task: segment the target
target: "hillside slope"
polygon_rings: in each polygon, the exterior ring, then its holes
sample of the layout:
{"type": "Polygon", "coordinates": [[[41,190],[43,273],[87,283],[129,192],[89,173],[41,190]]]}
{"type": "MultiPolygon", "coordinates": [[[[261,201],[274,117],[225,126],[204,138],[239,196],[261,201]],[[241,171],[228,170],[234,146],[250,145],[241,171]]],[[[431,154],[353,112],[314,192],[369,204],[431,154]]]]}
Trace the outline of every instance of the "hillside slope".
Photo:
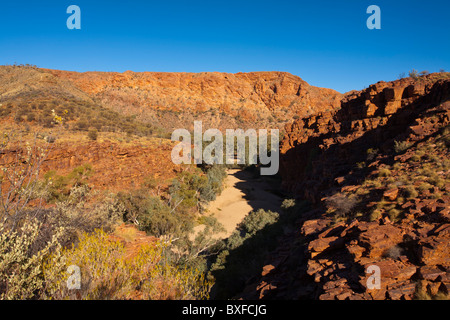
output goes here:
{"type": "Polygon", "coordinates": [[[123,73],[109,72],[90,72],[80,73],[45,69],[56,78],[67,81],[98,101],[105,107],[130,115],[136,115],[139,120],[148,121],[170,129],[182,127],[190,128],[194,120],[203,120],[208,126],[221,128],[254,127],[280,127],[296,115],[301,116],[314,113],[320,110],[332,109],[337,106],[342,95],[334,90],[314,87],[309,85],[299,77],[283,72],[258,72],[233,74],[216,72],[188,73],[135,72],[128,71],[123,73]]]}

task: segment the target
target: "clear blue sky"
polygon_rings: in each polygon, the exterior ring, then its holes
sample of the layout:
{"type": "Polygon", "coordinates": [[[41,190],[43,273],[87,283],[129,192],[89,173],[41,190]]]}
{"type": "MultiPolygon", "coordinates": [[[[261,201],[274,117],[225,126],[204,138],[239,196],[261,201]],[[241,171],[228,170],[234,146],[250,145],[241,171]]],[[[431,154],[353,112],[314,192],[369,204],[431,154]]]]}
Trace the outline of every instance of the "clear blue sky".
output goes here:
{"type": "Polygon", "coordinates": [[[414,69],[436,72],[441,69],[450,70],[450,0],[411,1],[403,0],[349,0],[337,1],[265,0],[151,1],[86,1],[82,0],[32,1],[11,0],[0,2],[0,64],[28,63],[47,68],[80,71],[152,71],[185,72],[217,71],[230,73],[256,71],[286,71],[299,76],[312,85],[331,88],[344,92],[365,87],[380,80],[395,80],[400,73],[414,69]],[[81,7],[81,30],[68,30],[66,26],[68,15],[65,10],[71,3],[81,7]],[[367,6],[375,4],[381,8],[381,30],[370,30],[366,28],[367,6]]]}

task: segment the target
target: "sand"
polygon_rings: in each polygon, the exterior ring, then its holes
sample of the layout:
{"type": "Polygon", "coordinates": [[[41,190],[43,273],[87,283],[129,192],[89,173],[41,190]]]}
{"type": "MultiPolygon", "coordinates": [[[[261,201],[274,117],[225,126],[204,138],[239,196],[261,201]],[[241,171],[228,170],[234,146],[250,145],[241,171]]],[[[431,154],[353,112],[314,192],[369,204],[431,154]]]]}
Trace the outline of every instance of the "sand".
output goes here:
{"type": "Polygon", "coordinates": [[[207,209],[208,214],[212,214],[224,227],[226,231],[216,235],[220,238],[226,238],[235,230],[237,226],[247,214],[260,208],[279,212],[281,202],[281,198],[269,191],[273,188],[265,178],[253,178],[251,173],[238,169],[231,169],[227,171],[228,175],[224,183],[225,187],[221,194],[217,196],[216,200],[210,202],[207,209]]]}

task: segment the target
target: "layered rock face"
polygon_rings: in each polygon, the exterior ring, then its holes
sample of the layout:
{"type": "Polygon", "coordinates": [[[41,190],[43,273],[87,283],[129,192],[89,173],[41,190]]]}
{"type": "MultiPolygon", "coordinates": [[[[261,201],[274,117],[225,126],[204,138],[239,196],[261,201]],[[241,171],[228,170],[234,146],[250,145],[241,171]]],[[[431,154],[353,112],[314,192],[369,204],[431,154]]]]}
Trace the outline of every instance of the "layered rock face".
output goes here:
{"type": "Polygon", "coordinates": [[[448,120],[448,103],[436,110],[431,109],[450,99],[450,80],[437,80],[439,76],[432,74],[418,81],[408,78],[392,82],[379,82],[360,92],[350,92],[344,97],[338,110],[327,112],[320,112],[315,115],[296,120],[291,124],[286,125],[286,135],[280,146],[281,162],[280,170],[285,188],[298,194],[302,194],[315,203],[321,197],[320,190],[331,185],[336,177],[341,173],[346,173],[357,163],[365,160],[369,148],[385,150],[392,148],[395,140],[403,140],[412,132],[411,141],[418,141],[431,132],[428,124],[424,126],[422,117],[427,113],[436,113],[439,117],[439,123],[434,125],[434,130],[448,120]]]}
{"type": "Polygon", "coordinates": [[[325,112],[298,120],[287,126],[287,133],[282,144],[281,172],[284,186],[298,196],[296,200],[307,199],[312,205],[309,211],[300,211],[293,232],[282,237],[276,250],[270,253],[258,280],[250,283],[239,297],[257,299],[393,299],[434,299],[448,297],[450,289],[450,151],[450,80],[446,74],[433,74],[417,80],[405,79],[388,83],[380,82],[360,92],[351,92],[342,100],[340,111],[325,112]],[[374,268],[379,270],[379,274],[373,273],[374,268]]]}
{"type": "MultiPolygon", "coordinates": [[[[55,170],[61,175],[65,175],[80,165],[91,164],[93,170],[89,180],[89,186],[97,190],[106,190],[115,192],[137,188],[148,178],[165,187],[175,176],[177,172],[182,170],[180,166],[174,164],[171,159],[172,144],[164,141],[160,143],[156,141],[145,145],[134,144],[126,145],[115,142],[105,141],[103,142],[88,142],[72,144],[66,143],[56,143],[50,147],[48,154],[42,163],[40,173],[42,175],[50,170],[55,170]]],[[[17,162],[17,153],[24,153],[23,148],[11,148],[4,151],[0,158],[0,166],[8,166],[13,163],[17,162]]]]}
{"type": "Polygon", "coordinates": [[[82,73],[53,70],[43,70],[53,77],[70,83],[106,107],[131,115],[137,115],[138,119],[151,122],[170,129],[192,126],[194,120],[203,120],[207,126],[214,128],[280,128],[295,116],[301,117],[323,110],[332,110],[338,106],[342,95],[334,90],[311,86],[300,78],[285,72],[222,73],[216,72],[190,73],[134,72],[128,71],[123,73],[109,72],[88,72],[82,73]]]}

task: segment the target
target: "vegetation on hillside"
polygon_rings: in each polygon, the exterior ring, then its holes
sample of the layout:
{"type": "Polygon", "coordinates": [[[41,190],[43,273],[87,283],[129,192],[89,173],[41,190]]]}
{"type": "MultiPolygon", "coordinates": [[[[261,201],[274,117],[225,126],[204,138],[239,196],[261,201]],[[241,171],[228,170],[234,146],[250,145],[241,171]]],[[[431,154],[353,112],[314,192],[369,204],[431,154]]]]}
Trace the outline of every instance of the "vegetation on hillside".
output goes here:
{"type": "MultiPolygon", "coordinates": [[[[0,299],[7,299],[183,299],[208,299],[211,281],[206,279],[206,258],[217,241],[210,236],[221,229],[215,219],[202,214],[205,204],[220,193],[225,175],[225,167],[213,166],[205,169],[191,168],[180,173],[167,190],[156,193],[152,181],[146,181],[139,189],[115,193],[93,191],[88,182],[93,170],[90,164],[81,165],[64,176],[51,169],[42,175],[42,165],[54,144],[47,140],[28,141],[15,137],[14,142],[22,141],[26,148],[9,162],[3,162],[0,180],[1,209],[0,216],[0,299]],[[130,257],[125,246],[111,237],[118,225],[125,222],[132,224],[151,235],[158,237],[158,241],[141,247],[138,253],[130,257]],[[81,269],[81,289],[69,290],[67,284],[72,264],[81,269]],[[193,227],[200,223],[205,225],[204,230],[193,236],[193,227]]],[[[52,123],[61,130],[66,130],[63,117],[52,111],[52,123]]],[[[11,135],[5,134],[0,149],[1,154],[9,148],[11,135]]]]}

